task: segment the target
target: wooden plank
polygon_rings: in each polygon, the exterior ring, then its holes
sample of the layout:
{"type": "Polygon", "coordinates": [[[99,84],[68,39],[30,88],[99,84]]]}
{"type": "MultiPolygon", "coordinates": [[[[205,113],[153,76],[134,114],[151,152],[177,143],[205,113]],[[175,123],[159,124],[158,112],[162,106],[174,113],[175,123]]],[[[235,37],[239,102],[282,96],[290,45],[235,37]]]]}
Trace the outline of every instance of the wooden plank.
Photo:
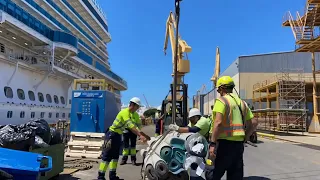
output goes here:
{"type": "Polygon", "coordinates": [[[103,141],[101,142],[97,142],[81,141],[72,141],[68,142],[68,147],[69,145],[72,146],[93,146],[102,147],[104,143],[103,141]]]}

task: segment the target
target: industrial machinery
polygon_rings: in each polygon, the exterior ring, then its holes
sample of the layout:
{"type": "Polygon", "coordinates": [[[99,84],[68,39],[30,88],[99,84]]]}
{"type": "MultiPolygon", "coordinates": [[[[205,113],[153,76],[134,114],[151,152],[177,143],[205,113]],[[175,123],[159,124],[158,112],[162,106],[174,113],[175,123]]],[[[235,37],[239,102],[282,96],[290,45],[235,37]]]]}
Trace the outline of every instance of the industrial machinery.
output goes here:
{"type": "MultiPolygon", "coordinates": [[[[188,85],[186,84],[180,84],[177,86],[180,86],[178,91],[176,92],[182,92],[182,95],[180,99],[177,99],[176,104],[176,116],[177,118],[175,123],[180,126],[187,126],[188,122],[188,100],[187,95],[188,85]]],[[[172,117],[173,116],[169,116],[167,112],[169,112],[172,108],[172,100],[167,98],[169,96],[167,95],[163,101],[162,104],[162,110],[161,114],[164,114],[164,119],[163,124],[164,125],[160,126],[164,128],[160,130],[161,134],[167,129],[166,127],[173,122],[171,121],[172,117]]],[[[171,84],[171,89],[168,94],[171,94],[172,96],[173,90],[173,84],[171,84]]]]}
{"type": "Polygon", "coordinates": [[[116,101],[115,94],[107,90],[107,85],[104,79],[75,79],[74,82],[74,89],[72,92],[72,106],[71,110],[70,131],[73,132],[89,132],[104,133],[111,125],[117,114],[120,110],[121,104],[116,101]]]}
{"type": "MultiPolygon", "coordinates": [[[[179,93],[181,89],[181,84],[185,84],[183,78],[185,74],[190,72],[190,64],[189,60],[185,59],[184,58],[184,54],[188,59],[187,53],[191,52],[193,50],[192,49],[185,41],[181,39],[178,28],[179,20],[180,9],[179,4],[181,0],[175,0],[176,11],[175,16],[171,11],[170,13],[166,23],[166,32],[164,46],[164,53],[166,54],[167,45],[168,43],[168,39],[170,38],[171,47],[172,51],[172,55],[173,73],[172,72],[173,79],[173,83],[172,83],[175,88],[172,89],[171,98],[172,102],[176,102],[177,99],[179,99],[183,98],[181,94],[179,93]]],[[[176,115],[176,103],[172,104],[173,113],[174,119],[173,117],[173,122],[175,122],[176,115]]]]}

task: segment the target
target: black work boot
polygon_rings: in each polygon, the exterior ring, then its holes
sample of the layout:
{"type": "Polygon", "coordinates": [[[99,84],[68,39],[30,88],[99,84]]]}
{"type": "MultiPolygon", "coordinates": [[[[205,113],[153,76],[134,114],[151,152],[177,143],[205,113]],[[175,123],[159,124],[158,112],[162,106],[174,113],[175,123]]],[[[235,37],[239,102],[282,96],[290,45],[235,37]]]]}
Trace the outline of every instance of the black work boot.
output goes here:
{"type": "Polygon", "coordinates": [[[99,172],[98,175],[98,180],[106,180],[105,177],[105,173],[99,172]]]}
{"type": "Polygon", "coordinates": [[[116,177],[116,172],[114,171],[110,171],[109,174],[109,179],[112,180],[125,180],[123,179],[122,179],[117,176],[116,177]]]}
{"type": "Polygon", "coordinates": [[[127,163],[128,156],[123,156],[122,161],[121,159],[120,165],[128,164],[127,163]]]}
{"type": "Polygon", "coordinates": [[[137,166],[138,166],[138,165],[136,161],[136,156],[131,156],[131,159],[132,165],[137,166]]]}

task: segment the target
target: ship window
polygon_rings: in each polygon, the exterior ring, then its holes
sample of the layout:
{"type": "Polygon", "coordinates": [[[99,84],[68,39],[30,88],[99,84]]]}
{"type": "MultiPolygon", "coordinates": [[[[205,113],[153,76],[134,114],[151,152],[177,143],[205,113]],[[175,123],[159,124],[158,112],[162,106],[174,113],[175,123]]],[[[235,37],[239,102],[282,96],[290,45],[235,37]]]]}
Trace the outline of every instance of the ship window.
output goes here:
{"type": "Polygon", "coordinates": [[[35,112],[31,112],[31,118],[35,118],[35,112]]]}
{"type": "Polygon", "coordinates": [[[50,94],[48,94],[47,93],[46,98],[49,103],[52,103],[52,99],[50,94]]]}
{"type": "Polygon", "coordinates": [[[28,95],[30,100],[33,101],[35,101],[35,95],[33,91],[28,91],[28,95]]]}
{"type": "Polygon", "coordinates": [[[59,118],[59,113],[56,113],[56,118],[59,118]]]}
{"type": "Polygon", "coordinates": [[[69,112],[68,114],[68,118],[70,118],[71,114],[69,112]]]}
{"type": "Polygon", "coordinates": [[[9,98],[13,98],[13,92],[11,88],[9,87],[4,87],[4,92],[6,97],[9,98]]]}
{"type": "Polygon", "coordinates": [[[21,100],[25,100],[25,94],[23,90],[21,89],[17,89],[17,94],[19,99],[21,100]]]}
{"type": "Polygon", "coordinates": [[[59,100],[57,96],[55,94],[54,97],[54,102],[57,104],[59,104],[59,100]]]}
{"type": "Polygon", "coordinates": [[[71,104],[71,99],[69,99],[69,104],[71,104]]]}
{"type": "Polygon", "coordinates": [[[64,104],[65,104],[65,100],[63,96],[61,96],[60,99],[61,103],[64,104]]]}
{"type": "Polygon", "coordinates": [[[38,94],[38,98],[40,102],[44,102],[44,98],[42,93],[39,92],[38,94]]]}
{"type": "Polygon", "coordinates": [[[40,118],[44,118],[45,112],[41,112],[40,117],[40,118]]]}
{"type": "Polygon", "coordinates": [[[22,111],[20,113],[20,118],[24,118],[25,117],[25,113],[26,112],[22,111]]]}
{"type": "Polygon", "coordinates": [[[49,111],[48,118],[52,118],[52,113],[50,112],[49,111]]]}
{"type": "Polygon", "coordinates": [[[12,118],[13,111],[12,113],[12,111],[8,111],[7,114],[7,118],[12,118]]]}
{"type": "Polygon", "coordinates": [[[62,118],[65,118],[65,113],[62,113],[62,118]]]}

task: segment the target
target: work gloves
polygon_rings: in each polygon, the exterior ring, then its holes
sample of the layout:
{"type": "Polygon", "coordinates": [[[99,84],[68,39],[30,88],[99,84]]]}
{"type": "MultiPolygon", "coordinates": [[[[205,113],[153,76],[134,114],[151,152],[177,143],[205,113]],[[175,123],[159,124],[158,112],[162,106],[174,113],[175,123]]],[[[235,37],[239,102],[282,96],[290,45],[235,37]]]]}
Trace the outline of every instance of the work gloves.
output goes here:
{"type": "Polygon", "coordinates": [[[109,140],[105,140],[103,148],[106,150],[104,151],[109,151],[111,149],[112,141],[110,138],[109,140]]]}
{"type": "Polygon", "coordinates": [[[179,130],[179,126],[174,124],[170,124],[169,126],[169,130],[174,131],[178,131],[179,130]]]}

